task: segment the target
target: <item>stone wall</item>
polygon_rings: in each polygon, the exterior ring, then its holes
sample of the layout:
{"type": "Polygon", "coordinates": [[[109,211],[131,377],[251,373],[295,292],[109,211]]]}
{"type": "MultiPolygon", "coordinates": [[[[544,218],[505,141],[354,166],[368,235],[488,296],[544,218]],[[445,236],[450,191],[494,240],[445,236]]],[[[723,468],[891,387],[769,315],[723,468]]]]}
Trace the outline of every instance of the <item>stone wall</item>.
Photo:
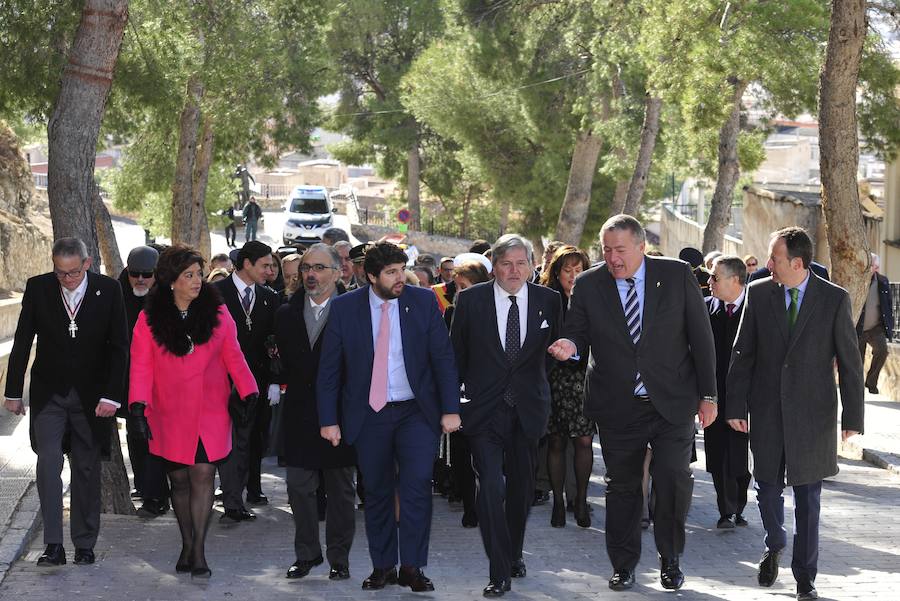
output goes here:
{"type": "MultiPolygon", "coordinates": [[[[660,239],[659,250],[667,256],[677,257],[681,249],[687,247],[702,248],[704,226],[678,213],[669,207],[664,205],[661,210],[660,239]]],[[[733,254],[743,256],[743,245],[741,240],[726,235],[722,251],[727,254],[733,254]]]]}
{"type": "MultiPolygon", "coordinates": [[[[420,253],[442,256],[454,256],[468,251],[473,241],[456,238],[432,235],[422,232],[411,231],[407,233],[410,244],[415,245],[420,253]]],[[[352,234],[362,242],[375,241],[386,235],[398,233],[395,228],[366,224],[351,224],[352,234]]]]}
{"type": "Polygon", "coordinates": [[[750,186],[744,190],[743,223],[743,236],[745,254],[752,254],[761,259],[768,256],[768,247],[771,232],[786,226],[793,225],[800,226],[807,230],[813,239],[814,249],[814,260],[830,268],[829,252],[821,206],[817,204],[804,203],[799,199],[788,194],[783,194],[750,186]]]}
{"type": "Polygon", "coordinates": [[[52,243],[52,232],[46,200],[35,194],[32,177],[15,135],[4,123],[0,121],[0,290],[22,290],[28,277],[47,271],[50,265],[50,251],[52,243]]]}

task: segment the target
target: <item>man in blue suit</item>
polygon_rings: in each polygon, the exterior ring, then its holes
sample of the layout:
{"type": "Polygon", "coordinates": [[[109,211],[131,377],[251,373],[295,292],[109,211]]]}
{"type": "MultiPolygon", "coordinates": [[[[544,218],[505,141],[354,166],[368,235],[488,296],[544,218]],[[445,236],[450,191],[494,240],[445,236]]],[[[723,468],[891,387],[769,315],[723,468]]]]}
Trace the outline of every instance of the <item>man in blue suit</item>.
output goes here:
{"type": "Polygon", "coordinates": [[[448,334],[432,290],[406,286],[404,269],[409,257],[398,247],[389,243],[378,243],[366,253],[364,266],[369,285],[334,299],[324,336],[316,388],[321,436],[336,446],[342,441],[355,446],[366,492],[365,522],[369,549],[374,569],[361,588],[374,591],[390,584],[409,586],[414,592],[433,591],[433,584],[421,570],[426,565],[432,512],[431,477],[441,432],[452,432],[460,429],[458,375],[448,334]],[[399,524],[395,515],[395,493],[400,498],[399,524]],[[401,569],[397,574],[398,552],[401,569]]]}

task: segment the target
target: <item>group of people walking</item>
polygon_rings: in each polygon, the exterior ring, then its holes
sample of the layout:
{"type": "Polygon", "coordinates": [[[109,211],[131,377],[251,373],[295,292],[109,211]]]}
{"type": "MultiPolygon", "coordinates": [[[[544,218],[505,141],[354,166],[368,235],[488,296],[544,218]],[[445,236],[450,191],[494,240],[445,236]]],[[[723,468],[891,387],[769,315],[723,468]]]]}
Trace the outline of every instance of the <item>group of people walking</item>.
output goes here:
{"type": "Polygon", "coordinates": [[[722,529],[746,524],[749,440],[766,543],[757,578],[763,587],[774,584],[785,543],[783,486],[794,486],[796,520],[792,566],[799,599],[815,599],[821,481],[837,473],[837,398],[833,365],[838,364],[844,438],[863,431],[862,365],[847,292],[811,272],[812,242],[801,228],[786,228],[772,234],[767,267],[772,276],[746,286],[746,266],[740,258],[720,255],[713,264],[706,300],[690,264],[647,254],[643,226],[632,217],[618,214],[601,227],[602,262],[592,267],[585,252],[571,246],[558,246],[536,276],[531,242],[515,234],[502,235],[486,252],[457,257],[434,288],[409,285],[408,254],[388,241],[349,249],[347,261],[329,244],[315,244],[298,259],[296,282],[285,301],[264,286],[275,266],[271,248],[251,241],[238,252],[235,273],[212,285],[203,281],[204,258],[186,246],[164,248],[150,271],[145,268],[151,249],[139,249],[123,286],[89,271],[90,261],[81,241],[62,238],[53,248],[54,273],[29,279],[10,363],[5,407],[23,414],[22,387],[32,340],[39,338],[29,397],[47,548],[38,565],[63,564],[60,472],[65,443],[72,452],[72,530],[76,563],[91,563],[99,525],[99,456],[112,439],[110,421],[120,405],[129,406],[129,437],[148,441],[147,461],[166,474],[183,542],[174,569],[202,579],[212,575],[204,553],[217,468],[223,488],[224,523],[253,520],[244,503],[266,503],[259,477],[272,405],[281,404],[279,451],[295,525],[295,560],[286,577],[303,578],[328,558],[330,579],[349,579],[349,554],[354,535],[354,476],[358,467],[365,493],[365,526],[372,571],[361,587],[373,591],[395,583],[421,593],[435,588],[423,571],[428,563],[435,458],[448,437],[465,507],[463,526],[479,526],[489,565],[484,597],[502,597],[527,571],[523,555],[542,438],[547,442],[547,467],[553,491],[552,526],[565,526],[566,445],[573,445],[574,517],[580,527],[592,525],[586,490],[593,466],[592,434],[598,432],[606,469],[606,546],[612,566],[611,590],[626,590],[634,586],[645,506],[644,465],[651,451],[653,536],[660,559],[660,584],[667,589],[681,589],[686,517],[692,500],[695,420],[705,429],[707,468],[714,477],[722,529]],[[130,325],[123,294],[129,290],[145,300],[130,325]],[[318,520],[324,491],[326,556],[322,556],[318,520]]]}

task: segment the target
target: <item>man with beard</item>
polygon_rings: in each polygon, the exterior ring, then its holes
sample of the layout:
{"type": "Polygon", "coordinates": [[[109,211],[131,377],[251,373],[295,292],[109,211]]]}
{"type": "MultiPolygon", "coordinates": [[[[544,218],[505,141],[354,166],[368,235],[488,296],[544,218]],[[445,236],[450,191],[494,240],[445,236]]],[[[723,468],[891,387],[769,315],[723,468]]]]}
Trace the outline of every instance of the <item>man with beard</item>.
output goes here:
{"type": "Polygon", "coordinates": [[[329,577],[333,580],[349,579],[349,554],[355,531],[354,500],[354,478],[356,459],[353,449],[344,443],[334,447],[319,435],[319,421],[315,390],[315,383],[322,347],[322,332],[327,322],[332,302],[338,295],[337,283],[340,276],[340,257],[335,248],[321,243],[312,246],[297,263],[303,276],[301,289],[291,296],[289,303],[280,307],[276,315],[275,327],[276,339],[283,366],[282,383],[287,385],[286,397],[282,405],[282,426],[285,431],[283,456],[286,466],[288,497],[295,525],[294,547],[296,560],[287,573],[287,578],[303,578],[314,567],[323,563],[317,512],[317,488],[323,483],[327,495],[326,524],[326,556],[331,567],[329,577]]]}
{"type": "MultiPolygon", "coordinates": [[[[137,494],[141,496],[143,503],[137,514],[142,517],[153,518],[163,514],[168,510],[169,489],[163,462],[149,453],[147,440],[136,431],[136,424],[133,418],[123,407],[117,410],[117,416],[126,419],[128,452],[134,475],[134,483],[137,494]]],[[[155,282],[155,270],[159,254],[157,250],[149,246],[140,246],[133,249],[128,256],[125,269],[119,278],[123,293],[128,324],[128,334],[130,339],[139,314],[144,307],[145,298],[155,282]]]]}
{"type": "Polygon", "coordinates": [[[321,436],[337,447],[342,441],[355,446],[366,489],[365,523],[369,550],[374,570],[361,587],[370,591],[396,583],[418,592],[435,589],[422,570],[427,561],[432,509],[431,486],[432,470],[440,433],[459,429],[459,388],[453,350],[433,292],[404,285],[407,256],[398,246],[383,241],[366,253],[365,270],[370,285],[333,299],[324,335],[316,388],[321,436]],[[399,523],[395,514],[395,497],[400,503],[399,523]],[[401,567],[397,573],[398,554],[401,567]]]}

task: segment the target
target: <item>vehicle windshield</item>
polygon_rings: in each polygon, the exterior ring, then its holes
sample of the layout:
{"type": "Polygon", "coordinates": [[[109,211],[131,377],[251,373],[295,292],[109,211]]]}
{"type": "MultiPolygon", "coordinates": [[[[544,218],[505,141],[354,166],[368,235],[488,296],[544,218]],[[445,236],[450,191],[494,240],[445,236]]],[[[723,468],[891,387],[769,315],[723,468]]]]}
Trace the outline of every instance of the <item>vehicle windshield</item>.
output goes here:
{"type": "Polygon", "coordinates": [[[328,213],[327,202],[325,197],[306,197],[304,198],[295,198],[291,200],[290,211],[296,213],[321,214],[328,213]]]}

